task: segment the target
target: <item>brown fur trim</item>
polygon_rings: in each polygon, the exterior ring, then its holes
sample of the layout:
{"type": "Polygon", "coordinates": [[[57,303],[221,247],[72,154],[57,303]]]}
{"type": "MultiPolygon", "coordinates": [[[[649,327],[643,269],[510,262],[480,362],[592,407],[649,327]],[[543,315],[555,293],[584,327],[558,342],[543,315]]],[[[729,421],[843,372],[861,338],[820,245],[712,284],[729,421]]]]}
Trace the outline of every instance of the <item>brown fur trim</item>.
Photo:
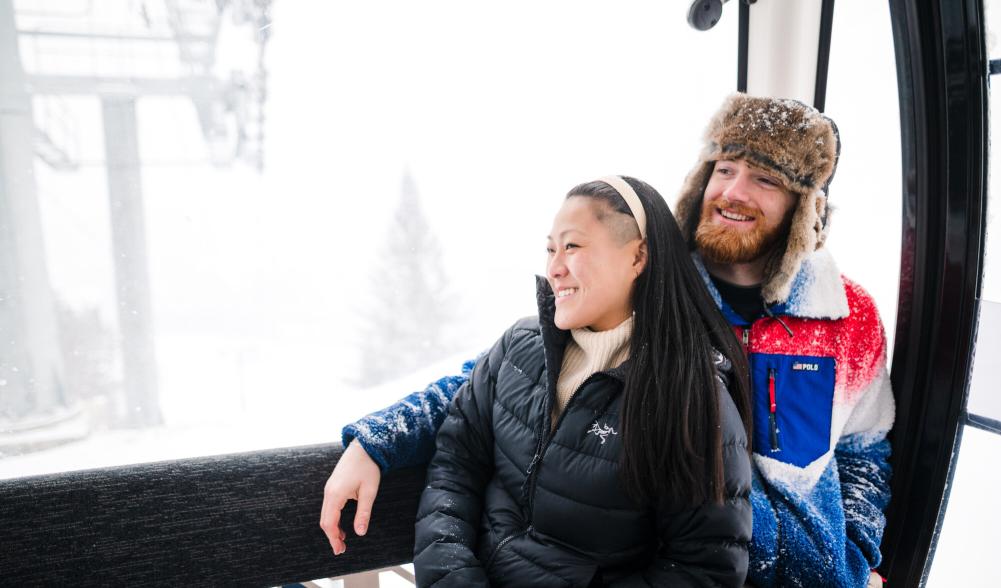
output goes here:
{"type": "Polygon", "coordinates": [[[817,231],[818,235],[816,248],[819,249],[825,244],[831,227],[831,219],[836,208],[828,204],[828,200],[826,195],[821,194],[816,200],[816,204],[818,216],[818,222],[817,231]]]}
{"type": "Polygon", "coordinates": [[[785,301],[789,296],[793,279],[800,268],[802,261],[817,249],[820,223],[816,204],[818,193],[815,192],[801,201],[792,218],[785,250],[777,267],[773,267],[762,289],[762,298],[769,304],[785,301]]]}
{"type": "Polygon", "coordinates": [[[838,145],[834,127],[830,120],[817,110],[793,100],[751,97],[744,94],[734,94],[729,97],[710,123],[705,137],[706,145],[703,160],[733,159],[740,158],[755,166],[779,176],[792,192],[803,193],[824,187],[834,172],[838,154],[838,145]]]}
{"type": "Polygon", "coordinates": [[[686,178],[675,205],[674,213],[679,226],[689,243],[694,243],[694,235],[699,221],[704,192],[712,172],[714,163],[701,160],[686,178]]]}

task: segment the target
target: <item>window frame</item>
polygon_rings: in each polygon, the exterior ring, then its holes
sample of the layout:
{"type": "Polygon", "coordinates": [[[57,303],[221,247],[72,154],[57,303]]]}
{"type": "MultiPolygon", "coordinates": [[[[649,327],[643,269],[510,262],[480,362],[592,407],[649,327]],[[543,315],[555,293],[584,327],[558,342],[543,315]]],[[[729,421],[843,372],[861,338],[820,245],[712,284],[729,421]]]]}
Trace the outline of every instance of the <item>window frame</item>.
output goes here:
{"type": "Polygon", "coordinates": [[[903,190],[901,276],[891,377],[897,401],[896,423],[891,434],[894,474],[891,487],[892,495],[882,547],[884,560],[879,570],[897,586],[920,586],[925,580],[945,510],[962,425],[970,423],[966,405],[979,310],[986,223],[988,132],[988,66],[984,41],[983,5],[980,0],[913,2],[890,0],[897,63],[901,121],[903,190]]]}

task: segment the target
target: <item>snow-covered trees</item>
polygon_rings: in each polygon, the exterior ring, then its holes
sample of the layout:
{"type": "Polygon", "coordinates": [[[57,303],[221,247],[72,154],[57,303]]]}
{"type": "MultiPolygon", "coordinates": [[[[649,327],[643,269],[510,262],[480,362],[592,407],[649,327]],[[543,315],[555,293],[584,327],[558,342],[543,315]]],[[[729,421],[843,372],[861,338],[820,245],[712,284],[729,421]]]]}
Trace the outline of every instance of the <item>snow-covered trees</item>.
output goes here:
{"type": "Polygon", "coordinates": [[[450,293],[443,265],[441,248],[423,212],[415,181],[409,172],[405,172],[402,181],[401,194],[383,245],[370,273],[368,288],[371,297],[363,303],[359,333],[359,348],[361,355],[359,383],[369,386],[409,373],[441,358],[457,348],[452,327],[455,322],[455,299],[450,293]]]}

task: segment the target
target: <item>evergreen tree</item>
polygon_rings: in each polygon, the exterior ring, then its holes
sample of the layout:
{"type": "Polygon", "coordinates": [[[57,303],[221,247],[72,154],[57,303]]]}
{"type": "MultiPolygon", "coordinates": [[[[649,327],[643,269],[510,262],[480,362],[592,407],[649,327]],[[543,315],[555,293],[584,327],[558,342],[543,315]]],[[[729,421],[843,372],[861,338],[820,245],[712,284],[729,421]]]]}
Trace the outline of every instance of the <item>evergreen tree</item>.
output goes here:
{"type": "Polygon", "coordinates": [[[455,305],[449,290],[443,265],[441,248],[431,229],[423,212],[416,184],[408,170],[403,174],[401,195],[384,243],[369,279],[369,297],[362,315],[363,323],[360,330],[359,346],[361,353],[359,383],[370,386],[410,373],[440,359],[457,349],[453,336],[455,305]]]}

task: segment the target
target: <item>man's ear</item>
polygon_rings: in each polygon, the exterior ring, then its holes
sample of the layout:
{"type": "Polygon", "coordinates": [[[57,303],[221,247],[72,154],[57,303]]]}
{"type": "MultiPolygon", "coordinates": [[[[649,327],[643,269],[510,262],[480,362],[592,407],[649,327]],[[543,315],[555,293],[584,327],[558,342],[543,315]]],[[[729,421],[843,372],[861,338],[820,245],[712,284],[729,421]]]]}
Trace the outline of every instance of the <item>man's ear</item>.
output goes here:
{"type": "Polygon", "coordinates": [[[641,239],[636,249],[633,264],[633,268],[637,277],[642,273],[645,268],[648,258],[647,242],[645,239],[641,239]]]}

